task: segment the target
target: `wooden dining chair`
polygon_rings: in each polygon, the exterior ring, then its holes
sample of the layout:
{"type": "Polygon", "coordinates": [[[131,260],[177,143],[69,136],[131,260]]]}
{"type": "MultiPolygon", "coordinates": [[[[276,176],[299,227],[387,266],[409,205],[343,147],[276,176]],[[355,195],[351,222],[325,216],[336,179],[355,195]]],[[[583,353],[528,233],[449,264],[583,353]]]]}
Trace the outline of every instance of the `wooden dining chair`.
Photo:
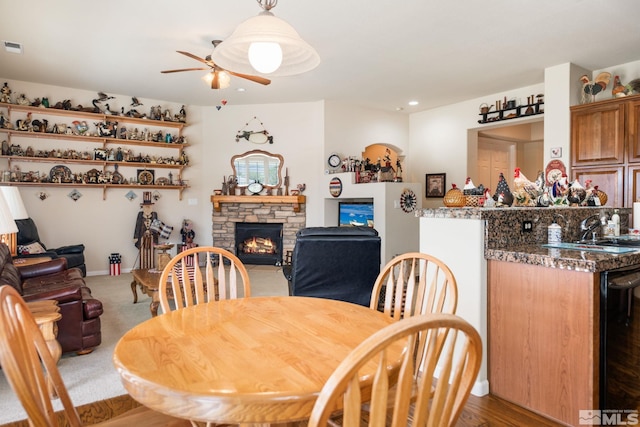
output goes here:
{"type": "Polygon", "coordinates": [[[482,353],[481,339],[477,331],[467,322],[458,316],[450,314],[426,314],[405,318],[375,333],[360,344],[343,360],[326,382],[320,393],[312,411],[308,426],[313,427],[332,425],[339,421],[345,427],[358,427],[363,424],[368,425],[399,427],[414,426],[454,426],[468,398],[480,368],[482,353]],[[376,373],[362,383],[359,372],[366,364],[369,371],[376,373]],[[363,408],[365,402],[369,403],[369,410],[365,412],[363,408]],[[388,404],[389,397],[393,396],[393,405],[388,404]],[[422,371],[424,375],[416,375],[416,371],[422,371]],[[339,409],[341,417],[335,415],[339,409]]]}
{"type": "Polygon", "coordinates": [[[250,279],[246,268],[240,260],[232,253],[224,249],[211,246],[200,246],[180,252],[169,261],[161,274],[159,286],[159,296],[161,308],[164,313],[171,311],[170,299],[173,299],[175,309],[179,309],[204,302],[222,299],[234,299],[240,297],[250,297],[250,279]],[[199,254],[204,254],[204,267],[199,266],[199,254]]]}
{"type": "Polygon", "coordinates": [[[383,267],[374,284],[370,304],[370,308],[381,311],[396,319],[408,317],[418,314],[435,313],[448,313],[455,314],[457,306],[457,285],[455,277],[447,265],[436,257],[427,254],[416,252],[412,252],[396,256],[383,267]]]}
{"type": "MultiPolygon", "coordinates": [[[[0,286],[0,363],[3,372],[26,412],[30,426],[55,427],[61,425],[58,416],[54,411],[49,385],[62,404],[64,416],[68,425],[74,427],[83,426],[78,411],[74,406],[46,342],[27,305],[17,291],[11,285],[0,286]]],[[[192,426],[190,422],[165,415],[140,406],[100,424],[100,426],[127,427],[162,426],[171,427],[192,426]]]]}

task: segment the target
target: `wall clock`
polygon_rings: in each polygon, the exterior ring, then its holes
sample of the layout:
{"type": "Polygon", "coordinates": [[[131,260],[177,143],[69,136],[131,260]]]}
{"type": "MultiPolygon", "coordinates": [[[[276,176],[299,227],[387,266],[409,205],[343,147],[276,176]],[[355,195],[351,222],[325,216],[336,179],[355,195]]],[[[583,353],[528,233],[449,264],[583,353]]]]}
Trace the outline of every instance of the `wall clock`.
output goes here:
{"type": "Polygon", "coordinates": [[[333,153],[328,157],[327,162],[330,168],[335,169],[339,168],[342,162],[341,158],[337,153],[333,153]]]}
{"type": "Polygon", "coordinates": [[[339,197],[342,191],[342,183],[340,179],[336,177],[332,179],[331,180],[329,184],[329,188],[330,194],[334,197],[339,197]]]}
{"type": "Polygon", "coordinates": [[[410,189],[405,189],[402,193],[400,199],[400,205],[402,210],[407,213],[411,212],[415,210],[417,205],[417,199],[415,193],[410,189]]]}

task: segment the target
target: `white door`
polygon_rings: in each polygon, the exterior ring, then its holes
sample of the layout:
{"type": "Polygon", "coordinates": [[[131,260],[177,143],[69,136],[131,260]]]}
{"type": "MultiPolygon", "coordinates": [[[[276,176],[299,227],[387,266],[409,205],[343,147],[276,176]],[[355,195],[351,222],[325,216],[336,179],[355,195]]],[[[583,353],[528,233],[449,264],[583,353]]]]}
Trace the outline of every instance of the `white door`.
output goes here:
{"type": "Polygon", "coordinates": [[[492,196],[495,193],[500,173],[503,173],[510,187],[512,186],[513,178],[513,156],[516,148],[515,143],[509,142],[497,142],[489,140],[485,138],[479,137],[478,141],[477,166],[478,180],[474,181],[475,185],[483,184],[486,188],[490,188],[492,196]]]}

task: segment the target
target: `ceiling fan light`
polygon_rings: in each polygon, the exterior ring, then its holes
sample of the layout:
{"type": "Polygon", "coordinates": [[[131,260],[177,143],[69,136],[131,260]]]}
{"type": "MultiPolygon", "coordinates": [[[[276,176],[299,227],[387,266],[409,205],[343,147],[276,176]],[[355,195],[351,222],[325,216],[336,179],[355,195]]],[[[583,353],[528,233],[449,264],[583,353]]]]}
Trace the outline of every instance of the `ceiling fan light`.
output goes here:
{"type": "Polygon", "coordinates": [[[224,89],[230,87],[231,76],[225,71],[221,71],[217,70],[206,74],[203,78],[212,89],[224,89]]]}
{"type": "Polygon", "coordinates": [[[251,65],[257,72],[264,74],[268,74],[272,73],[278,69],[282,63],[282,50],[279,44],[274,42],[254,42],[250,44],[248,51],[248,58],[251,65]]]}
{"type": "Polygon", "coordinates": [[[212,53],[212,60],[222,67],[236,72],[249,74],[262,71],[254,68],[250,62],[249,53],[250,46],[254,43],[275,43],[279,45],[282,51],[282,64],[270,75],[277,76],[286,76],[299,74],[310,71],[318,66],[320,62],[319,56],[315,50],[299,36],[295,29],[286,22],[267,11],[263,11],[258,15],[249,19],[238,25],[233,34],[218,45],[212,53]]]}

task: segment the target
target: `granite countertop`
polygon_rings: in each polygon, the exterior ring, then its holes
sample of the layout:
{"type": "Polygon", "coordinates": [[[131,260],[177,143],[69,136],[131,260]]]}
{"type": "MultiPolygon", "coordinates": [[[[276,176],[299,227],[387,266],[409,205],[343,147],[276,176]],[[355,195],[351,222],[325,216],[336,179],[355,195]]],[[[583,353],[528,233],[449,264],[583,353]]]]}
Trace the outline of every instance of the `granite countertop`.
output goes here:
{"type": "MultiPolygon", "coordinates": [[[[480,220],[485,222],[484,255],[485,259],[529,264],[547,267],[595,273],[633,265],[640,264],[640,246],[637,251],[620,254],[582,250],[550,248],[543,246],[547,241],[547,226],[557,220],[562,227],[563,242],[575,242],[581,238],[580,221],[594,215],[601,216],[605,215],[609,216],[613,213],[614,207],[603,206],[599,207],[579,207],[541,208],[521,207],[499,208],[448,208],[420,209],[415,215],[424,219],[480,220]],[[526,219],[532,223],[533,230],[527,233],[522,230],[522,223],[526,219]]],[[[629,219],[632,209],[620,207],[621,223],[621,232],[626,233],[629,228],[629,219]]],[[[455,221],[450,225],[455,228],[455,221]]]]}
{"type": "Polygon", "coordinates": [[[617,254],[567,249],[560,249],[545,247],[541,244],[534,244],[509,247],[504,249],[485,249],[485,259],[523,263],[561,269],[589,272],[599,272],[633,265],[640,264],[640,249],[636,251],[622,254],[617,254]]]}

